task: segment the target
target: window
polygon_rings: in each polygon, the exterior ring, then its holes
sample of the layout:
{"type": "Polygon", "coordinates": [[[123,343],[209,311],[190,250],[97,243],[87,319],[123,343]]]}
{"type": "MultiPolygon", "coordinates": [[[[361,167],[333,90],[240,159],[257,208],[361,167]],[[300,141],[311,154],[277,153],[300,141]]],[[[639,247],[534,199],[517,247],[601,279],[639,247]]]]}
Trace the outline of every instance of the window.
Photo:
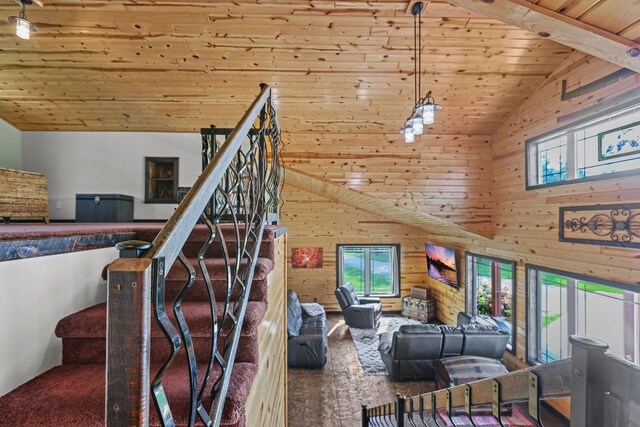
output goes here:
{"type": "Polygon", "coordinates": [[[640,105],[635,105],[576,123],[553,132],[526,141],[527,189],[552,185],[567,184],[572,182],[605,178],[611,174],[620,174],[640,168],[640,105]]]}
{"type": "Polygon", "coordinates": [[[514,328],[515,310],[514,280],[515,272],[515,266],[514,262],[470,253],[466,253],[467,280],[466,293],[466,308],[467,314],[477,317],[479,321],[495,325],[508,332],[510,336],[507,350],[514,352],[512,332],[514,328]]]}
{"type": "Polygon", "coordinates": [[[398,296],[400,287],[400,272],[399,265],[400,245],[338,245],[337,250],[338,254],[337,258],[338,286],[351,282],[356,293],[361,296],[398,296]]]}
{"type": "Polygon", "coordinates": [[[570,348],[568,337],[575,334],[595,337],[609,344],[611,353],[632,363],[640,364],[640,295],[633,287],[600,279],[533,266],[527,266],[528,294],[528,360],[533,363],[545,363],[570,357],[570,348]]]}

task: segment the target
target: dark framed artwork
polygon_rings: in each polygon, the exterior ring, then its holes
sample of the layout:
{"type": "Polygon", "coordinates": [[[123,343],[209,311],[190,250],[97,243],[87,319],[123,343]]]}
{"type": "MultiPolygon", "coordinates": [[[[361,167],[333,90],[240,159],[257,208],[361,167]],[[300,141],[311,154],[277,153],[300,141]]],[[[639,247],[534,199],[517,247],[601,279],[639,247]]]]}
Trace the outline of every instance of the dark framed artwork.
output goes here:
{"type": "Polygon", "coordinates": [[[317,248],[292,248],[292,268],[307,268],[311,269],[318,268],[323,268],[323,250],[322,246],[317,248]]]}
{"type": "Polygon", "coordinates": [[[640,203],[631,203],[627,204],[601,205],[566,207],[561,207],[559,214],[559,241],[566,242],[621,247],[640,248],[640,203]]]}
{"type": "Polygon", "coordinates": [[[178,203],[178,192],[179,158],[175,157],[145,157],[145,203],[170,203],[168,204],[178,203]]]}
{"type": "Polygon", "coordinates": [[[636,122],[628,125],[603,132],[598,134],[598,151],[599,161],[604,161],[615,158],[636,155],[640,154],[640,122],[636,122]]]}

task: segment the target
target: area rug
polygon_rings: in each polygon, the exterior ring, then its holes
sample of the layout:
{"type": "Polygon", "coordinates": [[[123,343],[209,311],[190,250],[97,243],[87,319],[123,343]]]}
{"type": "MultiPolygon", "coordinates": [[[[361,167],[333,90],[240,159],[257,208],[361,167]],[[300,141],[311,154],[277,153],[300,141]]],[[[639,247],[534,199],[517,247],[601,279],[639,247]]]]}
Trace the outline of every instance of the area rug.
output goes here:
{"type": "Polygon", "coordinates": [[[377,330],[371,329],[364,329],[349,327],[352,338],[357,351],[358,357],[365,374],[371,376],[383,376],[388,375],[386,368],[380,357],[378,350],[379,335],[387,331],[396,331],[401,325],[414,324],[421,324],[419,321],[398,316],[386,317],[381,318],[377,330]]]}

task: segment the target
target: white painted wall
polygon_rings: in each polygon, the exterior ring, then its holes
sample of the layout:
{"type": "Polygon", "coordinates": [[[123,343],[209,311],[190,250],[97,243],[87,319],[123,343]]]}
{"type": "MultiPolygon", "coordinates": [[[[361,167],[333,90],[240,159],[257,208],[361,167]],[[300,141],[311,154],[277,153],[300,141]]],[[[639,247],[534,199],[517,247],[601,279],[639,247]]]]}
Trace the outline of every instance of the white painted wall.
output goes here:
{"type": "Polygon", "coordinates": [[[80,193],[118,193],[134,196],[134,219],[168,219],[178,205],[172,204],[144,204],[145,157],[179,157],[179,186],[190,186],[194,183],[201,171],[201,160],[200,153],[201,143],[200,134],[180,133],[110,132],[22,132],[22,169],[45,174],[48,182],[50,218],[56,220],[75,220],[75,194],[80,193]]]}
{"type": "Polygon", "coordinates": [[[0,120],[0,167],[19,170],[21,167],[21,131],[17,129],[8,123],[1,119],[0,120]]]}
{"type": "Polygon", "coordinates": [[[106,301],[106,283],[100,278],[103,267],[119,256],[116,248],[101,249],[21,260],[0,262],[0,356],[0,396],[8,392],[54,366],[61,364],[62,358],[62,341],[54,335],[56,324],[61,318],[92,305],[106,301]]]}

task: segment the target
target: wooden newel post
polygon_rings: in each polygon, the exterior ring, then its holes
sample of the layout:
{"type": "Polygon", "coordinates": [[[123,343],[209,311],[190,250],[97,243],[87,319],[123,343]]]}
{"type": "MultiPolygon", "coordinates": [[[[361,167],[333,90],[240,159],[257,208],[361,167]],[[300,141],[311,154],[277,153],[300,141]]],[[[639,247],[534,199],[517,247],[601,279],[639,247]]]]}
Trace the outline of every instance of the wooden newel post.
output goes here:
{"type": "Polygon", "coordinates": [[[572,354],[571,399],[571,427],[600,427],[604,425],[604,400],[605,382],[604,355],[609,346],[605,342],[592,338],[574,335],[569,338],[572,354]]]}
{"type": "Polygon", "coordinates": [[[107,282],[107,345],[105,405],[105,424],[109,427],[132,426],[147,426],[149,421],[149,402],[150,326],[152,275],[152,259],[138,258],[152,246],[149,242],[130,241],[120,243],[116,246],[122,256],[108,267],[107,282]]]}

